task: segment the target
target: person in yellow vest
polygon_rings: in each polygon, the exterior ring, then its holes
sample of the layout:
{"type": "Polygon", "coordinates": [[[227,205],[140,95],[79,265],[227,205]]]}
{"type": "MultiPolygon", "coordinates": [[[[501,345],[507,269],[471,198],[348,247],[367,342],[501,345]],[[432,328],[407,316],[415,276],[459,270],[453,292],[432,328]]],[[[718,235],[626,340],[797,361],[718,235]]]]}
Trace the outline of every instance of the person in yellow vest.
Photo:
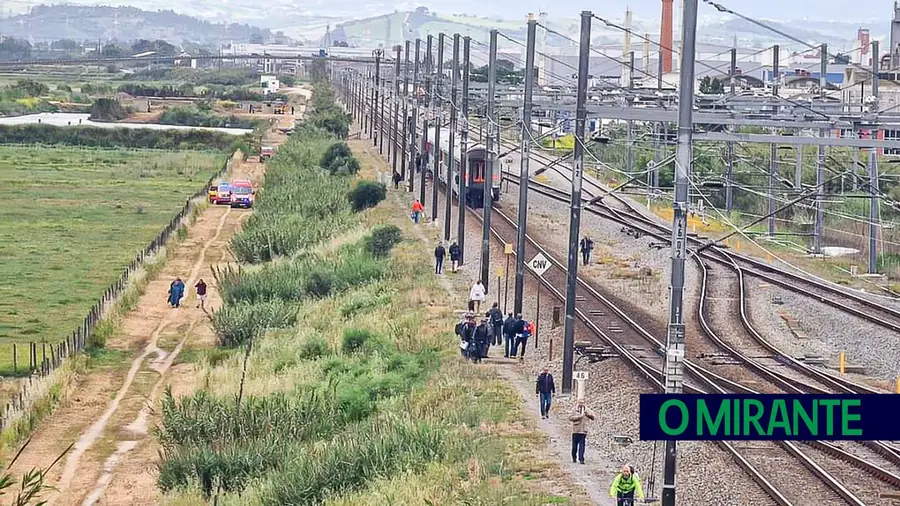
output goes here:
{"type": "Polygon", "coordinates": [[[644,494],[639,477],[634,471],[633,467],[629,465],[625,465],[617,476],[613,480],[609,493],[611,498],[617,498],[617,506],[634,506],[635,494],[640,499],[644,499],[644,494]]]}

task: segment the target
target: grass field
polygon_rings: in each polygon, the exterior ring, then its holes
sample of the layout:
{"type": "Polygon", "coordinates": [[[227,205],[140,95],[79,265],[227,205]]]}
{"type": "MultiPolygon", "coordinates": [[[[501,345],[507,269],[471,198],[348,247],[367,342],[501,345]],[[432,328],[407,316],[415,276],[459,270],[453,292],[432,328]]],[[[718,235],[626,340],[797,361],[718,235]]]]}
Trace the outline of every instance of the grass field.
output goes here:
{"type": "MultiPolygon", "coordinates": [[[[143,247],[157,235],[184,203],[224,162],[223,156],[217,154],[63,148],[0,146],[0,311],[0,375],[12,373],[12,342],[59,342],[78,325],[91,305],[143,247]]],[[[27,362],[26,348],[19,346],[19,373],[27,362]]]]}

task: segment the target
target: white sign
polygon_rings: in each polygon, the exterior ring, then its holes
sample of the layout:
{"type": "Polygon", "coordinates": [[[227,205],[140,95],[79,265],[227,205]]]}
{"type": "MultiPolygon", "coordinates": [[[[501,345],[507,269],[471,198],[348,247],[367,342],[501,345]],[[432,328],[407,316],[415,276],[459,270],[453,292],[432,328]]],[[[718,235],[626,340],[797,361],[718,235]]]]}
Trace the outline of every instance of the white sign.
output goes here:
{"type": "Polygon", "coordinates": [[[588,372],[586,371],[575,371],[573,376],[574,380],[579,381],[586,381],[588,378],[588,372]]]}
{"type": "Polygon", "coordinates": [[[550,261],[541,253],[537,253],[528,263],[529,268],[535,272],[538,276],[542,276],[551,266],[550,261]]]}

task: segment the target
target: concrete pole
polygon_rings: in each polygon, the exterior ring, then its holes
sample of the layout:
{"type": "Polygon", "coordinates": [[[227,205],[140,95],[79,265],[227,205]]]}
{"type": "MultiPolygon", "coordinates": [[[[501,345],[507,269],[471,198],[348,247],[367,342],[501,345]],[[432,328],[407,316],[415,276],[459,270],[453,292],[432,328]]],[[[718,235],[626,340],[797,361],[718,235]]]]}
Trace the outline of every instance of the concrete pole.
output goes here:
{"type": "Polygon", "coordinates": [[[468,104],[469,94],[470,59],[470,37],[464,37],[463,41],[462,74],[462,90],[461,113],[462,119],[460,137],[460,164],[459,168],[457,209],[458,221],[457,238],[460,249],[460,266],[465,262],[465,226],[467,191],[466,180],[468,176],[468,144],[469,110],[468,104]]]}
{"type": "Polygon", "coordinates": [[[490,33],[488,69],[488,94],[485,118],[487,122],[487,134],[485,139],[486,149],[486,154],[483,189],[483,219],[481,265],[481,279],[485,286],[485,291],[489,293],[490,279],[490,250],[492,199],[492,184],[496,155],[494,148],[494,124],[496,76],[497,42],[498,31],[494,28],[490,33]]]}
{"type": "Polygon", "coordinates": [[[730,68],[729,75],[730,93],[733,97],[736,92],[736,79],[737,57],[737,51],[735,47],[730,50],[730,68]]]}
{"type": "MultiPolygon", "coordinates": [[[[877,274],[877,236],[879,224],[879,205],[880,199],[878,194],[879,190],[877,159],[878,148],[871,148],[869,155],[869,188],[870,198],[869,221],[869,259],[868,274],[877,274]]],[[[872,41],[873,52],[872,79],[872,93],[876,100],[873,110],[878,111],[879,81],[879,48],[878,41],[872,41]]],[[[877,130],[873,129],[869,133],[872,139],[877,139],[877,130]]]]}
{"type": "Polygon", "coordinates": [[[391,123],[391,131],[392,133],[390,141],[392,156],[392,168],[395,173],[398,168],[398,144],[397,131],[400,117],[399,110],[400,99],[401,49],[401,45],[395,46],[394,75],[393,108],[393,117],[391,123]]]}
{"type": "MultiPolygon", "coordinates": [[[[400,96],[403,103],[403,114],[402,121],[403,125],[402,138],[398,142],[401,148],[401,160],[400,164],[401,178],[405,180],[407,176],[407,163],[409,132],[409,73],[411,46],[411,41],[405,41],[403,90],[400,96]]],[[[412,193],[412,182],[414,175],[409,174],[408,191],[412,193]]]]}
{"type": "MultiPolygon", "coordinates": [[[[734,173],[734,143],[730,141],[726,143],[727,159],[726,188],[726,212],[730,214],[733,209],[733,195],[734,173]]],[[[733,98],[736,93],[736,80],[737,58],[737,52],[736,48],[732,48],[730,52],[730,65],[729,76],[730,93],[733,98]]]]}
{"type": "MultiPolygon", "coordinates": [[[[822,240],[824,228],[823,219],[824,210],[823,208],[824,190],[823,186],[824,182],[824,170],[826,155],[826,150],[824,145],[818,145],[818,156],[816,168],[816,186],[814,238],[813,254],[822,254],[822,240]]],[[[824,100],[826,94],[828,63],[828,53],[826,44],[822,44],[820,56],[820,99],[824,100]]],[[[819,132],[820,137],[824,138],[828,136],[828,131],[824,129],[819,132]]]]}
{"type": "MultiPolygon", "coordinates": [[[[626,170],[630,178],[634,169],[634,158],[633,154],[634,134],[634,120],[627,120],[627,149],[626,170]]],[[[634,52],[629,52],[628,55],[627,80],[626,85],[630,91],[634,86],[634,52]]],[[[633,102],[633,99],[630,94],[626,99],[629,103],[633,102]]],[[[630,39],[628,43],[630,47],[630,39]]]]}
{"type": "Polygon", "coordinates": [[[573,169],[567,267],[567,289],[566,293],[563,359],[563,380],[562,391],[564,395],[571,393],[573,377],[574,352],[575,301],[577,284],[578,250],[580,231],[580,219],[582,207],[581,195],[583,175],[583,165],[586,115],[587,88],[591,39],[591,29],[592,13],[588,11],[581,11],[581,37],[579,45],[579,61],[576,98],[575,140],[573,158],[573,169]]]}
{"type": "Polygon", "coordinates": [[[383,52],[380,48],[372,52],[375,57],[375,71],[373,91],[373,99],[372,106],[374,119],[373,122],[377,130],[372,130],[372,136],[373,146],[379,146],[378,138],[375,133],[380,133],[383,129],[383,116],[378,114],[379,108],[380,73],[380,62],[383,52]]]}
{"type": "Polygon", "coordinates": [[[455,134],[458,127],[458,105],[459,67],[459,48],[460,37],[458,33],[453,35],[451,79],[450,118],[450,125],[448,143],[450,150],[450,154],[447,166],[447,171],[445,181],[445,208],[444,241],[449,242],[451,234],[451,219],[452,197],[454,166],[458,152],[455,148],[455,134]]]}
{"type": "Polygon", "coordinates": [[[726,213],[729,214],[733,211],[733,193],[734,171],[734,142],[726,142],[727,159],[726,188],[726,213]]]}
{"type": "MultiPolygon", "coordinates": [[[[411,194],[414,190],[414,182],[416,170],[415,165],[417,150],[416,142],[418,135],[418,119],[419,111],[417,94],[419,86],[419,70],[421,43],[421,39],[416,39],[413,67],[413,78],[411,90],[407,95],[408,99],[412,101],[412,113],[409,119],[410,124],[408,145],[409,149],[408,169],[409,177],[409,191],[411,194]]],[[[420,201],[424,205],[424,201],[420,201]]]]}
{"type": "MultiPolygon", "coordinates": [[[[426,50],[424,58],[424,63],[425,67],[424,74],[425,90],[426,94],[425,97],[421,146],[420,151],[422,160],[421,164],[419,201],[425,206],[426,188],[426,162],[428,155],[427,147],[429,136],[429,121],[428,117],[432,91],[431,86],[432,52],[433,36],[427,35],[426,50]]],[[[434,144],[435,157],[439,151],[439,144],[436,140],[434,144]]],[[[433,209],[432,215],[432,219],[436,221],[436,209],[433,209]]],[[[436,208],[436,198],[433,206],[436,208]]]]}
{"type": "Polygon", "coordinates": [[[796,191],[802,191],[802,179],[803,157],[803,146],[795,146],[796,157],[795,166],[795,177],[794,186],[796,191]]]}
{"type": "Polygon", "coordinates": [[[773,142],[770,146],[770,156],[769,173],[767,193],[768,197],[768,201],[767,214],[768,218],[767,235],[773,238],[776,230],[775,215],[776,208],[775,203],[775,194],[777,182],[777,145],[773,142]]]}
{"type": "Polygon", "coordinates": [[[773,95],[778,96],[779,89],[779,85],[780,69],[779,45],[773,45],[773,64],[772,79],[773,77],[772,86],[772,91],[773,95]]]}
{"type": "MultiPolygon", "coordinates": [[[[682,33],[683,49],[681,56],[679,94],[678,137],[675,172],[675,193],[672,240],[672,260],[670,294],[670,304],[665,371],[666,377],[666,394],[681,394],[683,387],[683,361],[685,354],[685,329],[683,309],[687,228],[687,216],[691,165],[693,160],[692,143],[693,124],[692,119],[694,92],[696,36],[698,0],[686,0],[683,12],[682,33]]],[[[665,447],[664,481],[662,499],[663,506],[675,506],[676,485],[676,441],[667,439],[665,447]]]]}
{"type": "Polygon", "coordinates": [[[379,143],[378,141],[379,154],[383,156],[384,154],[385,131],[387,127],[386,122],[387,122],[385,114],[386,94],[384,90],[386,81],[384,78],[381,78],[379,85],[382,92],[380,96],[379,131],[379,143]]]}
{"type": "Polygon", "coordinates": [[[533,99],[536,28],[537,23],[532,13],[528,16],[525,65],[524,100],[522,118],[522,129],[520,155],[520,173],[519,196],[517,220],[518,224],[516,248],[516,265],[514,293],[514,314],[520,314],[523,309],[524,279],[525,271],[525,249],[527,225],[528,187],[528,182],[530,178],[530,169],[529,164],[531,145],[531,120],[533,112],[533,99]]]}
{"type": "MultiPolygon", "coordinates": [[[[434,84],[435,89],[433,102],[434,110],[435,138],[434,140],[435,146],[439,146],[441,141],[441,131],[443,123],[442,110],[443,78],[442,69],[444,61],[444,55],[445,37],[444,33],[439,33],[438,37],[437,58],[437,72],[434,84]]],[[[432,215],[436,218],[438,211],[438,186],[437,184],[439,171],[441,170],[439,149],[436,149],[435,158],[433,162],[432,210],[432,215]]],[[[448,151],[452,154],[452,145],[448,151]]],[[[445,229],[450,225],[446,224],[445,229]]]]}

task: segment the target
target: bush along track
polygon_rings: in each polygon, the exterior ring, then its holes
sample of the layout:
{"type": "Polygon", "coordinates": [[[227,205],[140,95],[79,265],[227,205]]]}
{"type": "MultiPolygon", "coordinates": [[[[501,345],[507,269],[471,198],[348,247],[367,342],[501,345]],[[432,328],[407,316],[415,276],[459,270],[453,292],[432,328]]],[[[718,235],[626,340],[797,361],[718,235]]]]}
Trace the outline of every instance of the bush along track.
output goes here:
{"type": "MultiPolygon", "coordinates": [[[[535,505],[566,500],[530,494],[522,466],[534,473],[542,473],[541,463],[521,461],[532,440],[496,437],[492,432],[509,433],[518,405],[518,396],[484,370],[461,363],[450,334],[452,310],[438,304],[448,298],[431,273],[429,258],[417,242],[403,240],[403,230],[388,222],[397,214],[383,204],[354,215],[349,175],[331,174],[318,163],[335,138],[306,126],[281,148],[271,164],[257,210],[233,245],[243,263],[259,263],[216,272],[225,306],[214,315],[218,346],[199,355],[200,390],[183,398],[165,394],[157,433],[161,446],[158,481],[166,504],[192,504],[203,500],[222,505],[346,504],[350,505],[496,503],[535,505]],[[255,249],[256,240],[265,240],[263,248],[255,249]]],[[[398,225],[409,226],[401,216],[398,225]]]]}

